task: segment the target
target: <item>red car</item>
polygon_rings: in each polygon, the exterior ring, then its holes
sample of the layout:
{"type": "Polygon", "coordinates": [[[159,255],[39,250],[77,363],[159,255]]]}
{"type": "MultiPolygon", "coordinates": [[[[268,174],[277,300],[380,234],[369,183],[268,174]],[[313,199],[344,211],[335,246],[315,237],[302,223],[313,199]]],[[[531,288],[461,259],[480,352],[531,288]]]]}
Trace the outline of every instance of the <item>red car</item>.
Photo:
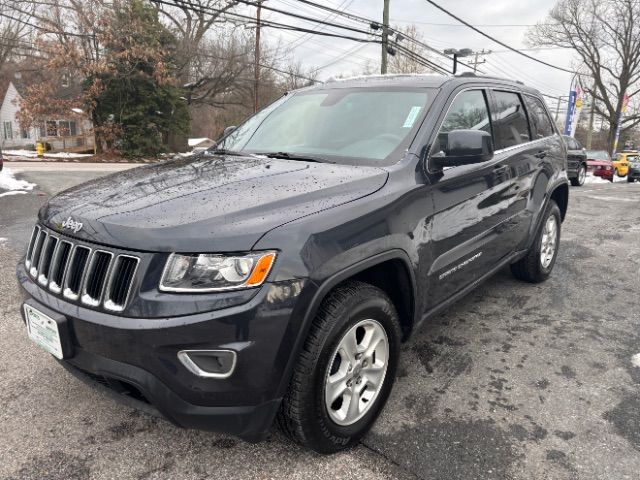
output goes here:
{"type": "Polygon", "coordinates": [[[587,171],[592,173],[594,175],[613,182],[614,172],[614,167],[608,152],[604,151],[587,150],[586,152],[587,164],[587,171]]]}

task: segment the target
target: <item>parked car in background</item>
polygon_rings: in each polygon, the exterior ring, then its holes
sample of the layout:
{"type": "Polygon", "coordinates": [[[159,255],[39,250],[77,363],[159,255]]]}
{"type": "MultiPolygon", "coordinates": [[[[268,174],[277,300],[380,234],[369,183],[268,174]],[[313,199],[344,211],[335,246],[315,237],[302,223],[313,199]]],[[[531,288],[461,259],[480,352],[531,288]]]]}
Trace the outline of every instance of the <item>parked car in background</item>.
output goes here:
{"type": "Polygon", "coordinates": [[[572,186],[582,186],[584,183],[586,178],[587,166],[586,150],[582,146],[575,138],[565,135],[563,138],[567,147],[567,174],[572,186]]]}
{"type": "Polygon", "coordinates": [[[633,156],[631,154],[627,157],[629,161],[629,167],[627,177],[627,182],[631,183],[636,180],[640,180],[640,155],[637,154],[633,156]]]}
{"type": "Polygon", "coordinates": [[[614,167],[609,153],[603,150],[586,150],[587,164],[587,170],[594,175],[613,182],[614,167]]]}
{"type": "Polygon", "coordinates": [[[629,159],[638,156],[638,151],[624,151],[617,154],[616,159],[612,161],[614,168],[615,174],[621,177],[626,177],[628,172],[629,166],[629,159]]]}

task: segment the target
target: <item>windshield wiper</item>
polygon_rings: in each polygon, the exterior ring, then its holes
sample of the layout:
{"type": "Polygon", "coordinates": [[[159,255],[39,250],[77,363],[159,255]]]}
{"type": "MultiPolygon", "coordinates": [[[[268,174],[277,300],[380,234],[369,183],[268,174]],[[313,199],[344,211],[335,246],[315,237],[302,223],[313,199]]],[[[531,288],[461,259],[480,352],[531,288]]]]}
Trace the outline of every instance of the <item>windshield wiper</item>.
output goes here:
{"type": "Polygon", "coordinates": [[[255,155],[262,155],[270,158],[274,158],[290,160],[299,161],[304,161],[322,163],[335,163],[330,161],[323,158],[317,157],[300,155],[292,153],[286,152],[269,152],[265,153],[259,153],[255,155]]]}
{"type": "Polygon", "coordinates": [[[216,149],[214,150],[206,150],[206,152],[213,154],[219,155],[240,156],[252,156],[252,154],[246,153],[240,152],[242,151],[238,151],[223,149],[216,149]]]}

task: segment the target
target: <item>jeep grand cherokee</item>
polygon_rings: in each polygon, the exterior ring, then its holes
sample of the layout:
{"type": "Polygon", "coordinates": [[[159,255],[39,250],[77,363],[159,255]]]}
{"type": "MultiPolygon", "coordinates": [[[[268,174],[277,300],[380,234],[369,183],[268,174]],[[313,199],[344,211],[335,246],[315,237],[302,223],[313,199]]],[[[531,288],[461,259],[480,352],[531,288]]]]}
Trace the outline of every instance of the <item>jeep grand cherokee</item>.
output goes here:
{"type": "Polygon", "coordinates": [[[129,170],[83,184],[55,196],[43,206],[17,275],[25,294],[23,313],[29,336],[75,374],[101,384],[144,409],[158,412],[179,426],[223,431],[254,442],[264,438],[275,420],[289,436],[317,451],[329,453],[354,445],[367,432],[385,404],[395,379],[400,346],[422,324],[508,264],[517,278],[534,283],[545,280],[553,269],[568,201],[565,147],[538,92],[513,81],[471,76],[381,76],[333,82],[288,93],[227,134],[213,151],[129,170]]]}

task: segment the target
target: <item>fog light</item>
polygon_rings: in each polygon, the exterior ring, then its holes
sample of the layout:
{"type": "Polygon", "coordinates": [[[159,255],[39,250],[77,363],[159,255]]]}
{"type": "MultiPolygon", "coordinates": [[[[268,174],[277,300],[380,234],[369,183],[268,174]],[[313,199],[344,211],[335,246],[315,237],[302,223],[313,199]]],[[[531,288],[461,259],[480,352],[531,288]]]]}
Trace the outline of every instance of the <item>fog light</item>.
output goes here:
{"type": "Polygon", "coordinates": [[[177,355],[182,364],[192,373],[198,376],[208,378],[228,378],[233,372],[235,368],[237,355],[235,351],[229,350],[181,350],[177,355]]]}

